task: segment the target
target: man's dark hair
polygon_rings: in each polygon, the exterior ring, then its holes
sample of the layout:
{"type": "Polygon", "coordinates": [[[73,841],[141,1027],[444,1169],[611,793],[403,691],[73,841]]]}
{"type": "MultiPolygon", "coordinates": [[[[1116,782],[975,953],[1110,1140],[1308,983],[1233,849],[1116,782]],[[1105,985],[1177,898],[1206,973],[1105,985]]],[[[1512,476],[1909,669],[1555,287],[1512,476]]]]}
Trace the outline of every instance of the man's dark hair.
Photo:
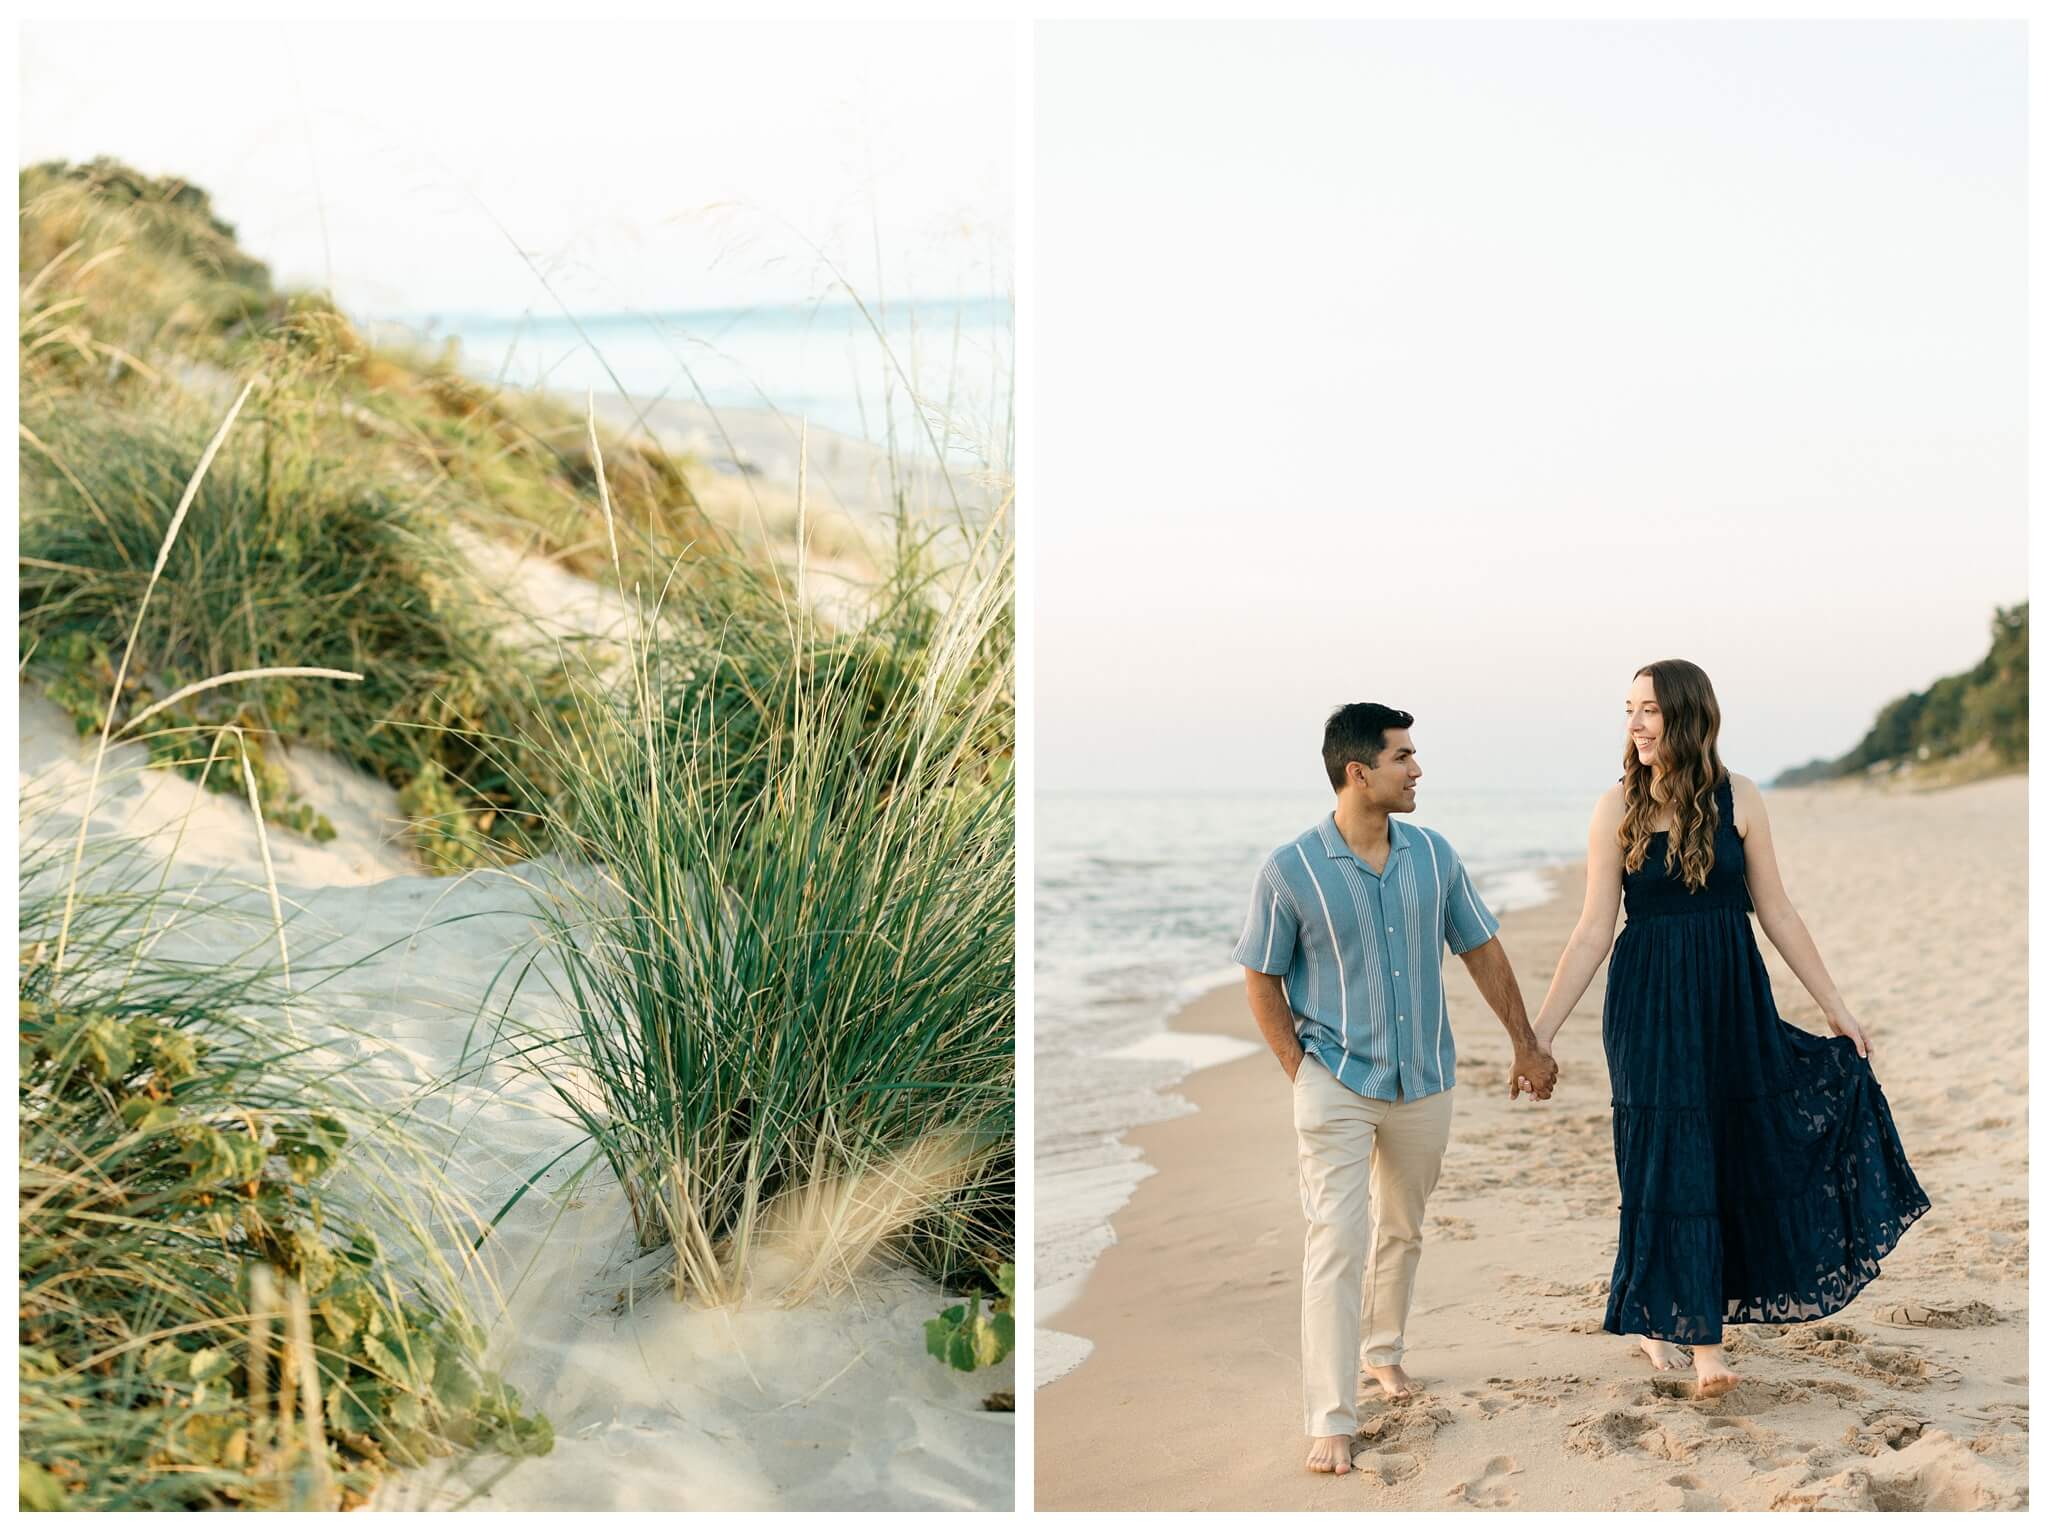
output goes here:
{"type": "Polygon", "coordinates": [[[1326,724],[1323,747],[1323,759],[1333,789],[1343,790],[1347,762],[1358,760],[1370,769],[1374,767],[1385,744],[1385,734],[1388,729],[1407,729],[1415,720],[1410,713],[1372,702],[1358,702],[1340,707],[1329,716],[1326,724]]]}

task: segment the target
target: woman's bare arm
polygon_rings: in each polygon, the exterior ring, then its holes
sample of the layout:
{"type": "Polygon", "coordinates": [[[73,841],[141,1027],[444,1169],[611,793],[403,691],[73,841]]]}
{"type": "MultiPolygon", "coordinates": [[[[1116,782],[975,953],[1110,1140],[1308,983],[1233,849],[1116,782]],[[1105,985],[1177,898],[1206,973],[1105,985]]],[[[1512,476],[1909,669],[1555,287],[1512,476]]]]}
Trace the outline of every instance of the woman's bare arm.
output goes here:
{"type": "Polygon", "coordinates": [[[1612,946],[1621,900],[1621,853],[1616,839],[1622,815],[1622,791],[1618,784],[1607,791],[1596,805],[1588,832],[1586,892],[1582,912],[1560,958],[1533,1029],[1539,1043],[1548,1052],[1556,1034],[1583,995],[1612,946]]]}
{"type": "Polygon", "coordinates": [[[1808,931],[1786,893],[1776,861],[1767,812],[1759,789],[1751,779],[1730,773],[1737,829],[1742,836],[1749,894],[1761,928],[1823,1012],[1833,1033],[1853,1038],[1860,1056],[1869,1057],[1869,1042],[1840,995],[1808,931]]]}

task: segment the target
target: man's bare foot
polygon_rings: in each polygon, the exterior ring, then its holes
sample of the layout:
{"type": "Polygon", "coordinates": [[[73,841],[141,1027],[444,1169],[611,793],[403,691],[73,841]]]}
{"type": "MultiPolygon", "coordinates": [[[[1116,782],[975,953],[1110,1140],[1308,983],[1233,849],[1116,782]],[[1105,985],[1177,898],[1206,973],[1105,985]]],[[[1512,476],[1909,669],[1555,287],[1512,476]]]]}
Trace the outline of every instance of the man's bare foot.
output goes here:
{"type": "Polygon", "coordinates": [[[1417,1390],[1413,1381],[1399,1364],[1376,1366],[1368,1363],[1364,1368],[1378,1383],[1385,1395],[1391,1399],[1400,1399],[1412,1396],[1417,1390]]]}
{"type": "Polygon", "coordinates": [[[1722,1346],[1702,1346],[1694,1346],[1693,1362],[1696,1374],[1696,1396],[1703,1398],[1717,1397],[1731,1391],[1739,1381],[1737,1374],[1726,1365],[1722,1346]]]}
{"type": "Polygon", "coordinates": [[[1351,1437],[1347,1435],[1312,1438],[1305,1464],[1309,1471],[1342,1475],[1351,1471],[1351,1437]]]}
{"type": "Polygon", "coordinates": [[[1658,1370],[1682,1370],[1687,1364],[1687,1359],[1683,1351],[1674,1345],[1660,1340],[1638,1336],[1638,1346],[1658,1370]]]}

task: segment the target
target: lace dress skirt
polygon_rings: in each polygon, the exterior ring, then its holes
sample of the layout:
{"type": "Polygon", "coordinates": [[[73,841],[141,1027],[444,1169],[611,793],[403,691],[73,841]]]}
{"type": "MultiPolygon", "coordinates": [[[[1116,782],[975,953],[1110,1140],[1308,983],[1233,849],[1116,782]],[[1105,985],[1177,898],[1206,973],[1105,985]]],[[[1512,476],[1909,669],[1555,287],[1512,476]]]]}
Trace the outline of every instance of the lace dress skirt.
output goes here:
{"type": "Polygon", "coordinates": [[[1621,1195],[1619,1240],[1604,1328],[1683,1344],[1719,1344],[1724,1324],[1807,1320],[1838,1312],[1879,1272],[1879,1261],[1930,1205],[1908,1164],[1881,1087],[1849,1038],[1814,1036],[1780,1019],[1748,916],[1750,906],[1728,784],[1722,783],[1714,872],[1696,894],[1663,868],[1664,837],[1654,839],[1642,870],[1623,877],[1628,920],[1611,956],[1602,1032],[1613,1090],[1613,1132],[1621,1195]]]}

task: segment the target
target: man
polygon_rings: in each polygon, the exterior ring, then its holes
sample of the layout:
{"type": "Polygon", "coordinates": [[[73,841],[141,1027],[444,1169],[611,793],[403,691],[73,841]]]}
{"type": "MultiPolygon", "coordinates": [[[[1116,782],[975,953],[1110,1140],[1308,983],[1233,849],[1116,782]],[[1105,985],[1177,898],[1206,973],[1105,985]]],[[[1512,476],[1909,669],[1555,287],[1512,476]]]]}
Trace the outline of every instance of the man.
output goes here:
{"type": "Polygon", "coordinates": [[[1335,812],[1266,858],[1235,959],[1245,967],[1253,1018],[1292,1082],[1306,1237],[1302,1306],[1303,1392],[1311,1471],[1348,1473],[1361,1361],[1389,1398],[1408,1397],[1414,1386],[1401,1365],[1426,1201],[1437,1181],[1451,1123],[1455,1057],[1443,986],[1443,946],[1457,952],[1514,1044],[1509,1096],[1550,1097],[1557,1065],[1533,1035],[1497,926],[1448,841],[1440,833],[1392,821],[1415,808],[1419,769],[1408,713],[1369,702],[1339,708],[1327,721],[1322,756],[1337,797],[1335,812]]]}

